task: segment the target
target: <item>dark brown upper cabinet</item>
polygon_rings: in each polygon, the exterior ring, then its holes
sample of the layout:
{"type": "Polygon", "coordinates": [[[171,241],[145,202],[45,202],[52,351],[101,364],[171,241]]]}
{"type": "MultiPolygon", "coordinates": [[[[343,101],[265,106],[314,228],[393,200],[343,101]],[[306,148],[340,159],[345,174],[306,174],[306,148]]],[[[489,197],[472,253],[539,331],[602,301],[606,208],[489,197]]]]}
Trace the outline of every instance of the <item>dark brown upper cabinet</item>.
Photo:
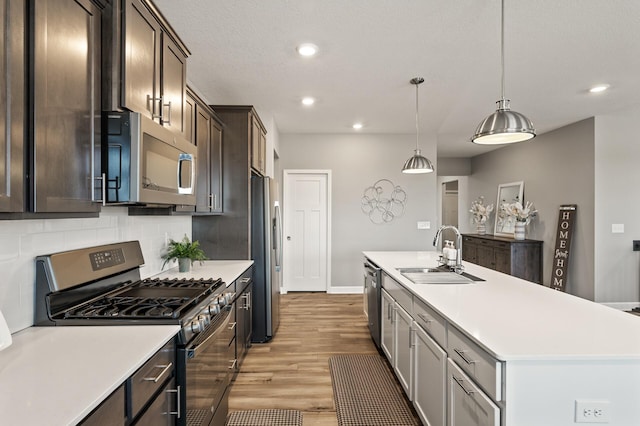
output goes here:
{"type": "Polygon", "coordinates": [[[186,80],[186,59],[191,54],[150,0],[126,0],[122,3],[117,1],[110,6],[109,21],[110,35],[104,40],[108,52],[105,68],[110,70],[105,82],[105,89],[109,97],[105,103],[105,109],[115,110],[123,108],[141,113],[178,134],[185,136],[186,80]]]}
{"type": "Polygon", "coordinates": [[[33,130],[28,140],[32,143],[29,173],[29,211],[38,213],[99,212],[101,204],[97,202],[100,198],[101,94],[101,7],[89,0],[40,0],[32,2],[33,24],[30,50],[32,61],[29,65],[29,73],[32,84],[29,96],[32,111],[27,128],[33,130]]]}
{"type": "Polygon", "coordinates": [[[3,59],[0,63],[0,131],[3,136],[3,141],[0,145],[0,212],[4,213],[24,211],[24,166],[23,162],[25,110],[25,65],[24,61],[25,51],[25,5],[23,1],[5,0],[0,0],[0,55],[3,59]]]}

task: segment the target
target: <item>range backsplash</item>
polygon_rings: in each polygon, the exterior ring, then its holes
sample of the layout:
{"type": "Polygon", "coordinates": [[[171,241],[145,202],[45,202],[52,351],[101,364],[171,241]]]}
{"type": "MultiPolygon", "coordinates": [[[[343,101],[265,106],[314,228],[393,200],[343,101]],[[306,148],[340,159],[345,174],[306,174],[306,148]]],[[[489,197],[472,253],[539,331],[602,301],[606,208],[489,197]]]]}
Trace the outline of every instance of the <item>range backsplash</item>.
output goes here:
{"type": "Polygon", "coordinates": [[[141,270],[142,277],[149,277],[161,271],[163,262],[160,257],[167,238],[180,239],[186,234],[191,237],[192,224],[190,216],[128,216],[126,207],[104,207],[98,218],[68,219],[15,220],[0,221],[0,269],[2,273],[0,280],[0,308],[12,333],[33,325],[34,319],[35,267],[34,258],[38,255],[108,243],[130,240],[139,240],[142,248],[145,264],[141,270]]]}

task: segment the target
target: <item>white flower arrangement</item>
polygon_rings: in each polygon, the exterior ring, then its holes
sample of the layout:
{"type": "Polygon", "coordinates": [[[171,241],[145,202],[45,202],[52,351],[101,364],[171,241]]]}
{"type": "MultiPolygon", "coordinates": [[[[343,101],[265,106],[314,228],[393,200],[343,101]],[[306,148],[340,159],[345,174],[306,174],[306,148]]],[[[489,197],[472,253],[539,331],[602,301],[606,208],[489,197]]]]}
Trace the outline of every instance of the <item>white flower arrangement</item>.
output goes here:
{"type": "Polygon", "coordinates": [[[493,204],[485,206],[484,203],[484,197],[481,195],[478,199],[472,202],[471,208],[469,211],[473,216],[473,222],[477,224],[485,224],[494,208],[493,204]]]}
{"type": "Polygon", "coordinates": [[[532,219],[536,217],[538,212],[534,207],[533,202],[526,202],[524,206],[519,202],[517,201],[511,204],[505,203],[501,204],[501,209],[505,215],[514,218],[518,222],[523,222],[528,225],[532,219]]]}

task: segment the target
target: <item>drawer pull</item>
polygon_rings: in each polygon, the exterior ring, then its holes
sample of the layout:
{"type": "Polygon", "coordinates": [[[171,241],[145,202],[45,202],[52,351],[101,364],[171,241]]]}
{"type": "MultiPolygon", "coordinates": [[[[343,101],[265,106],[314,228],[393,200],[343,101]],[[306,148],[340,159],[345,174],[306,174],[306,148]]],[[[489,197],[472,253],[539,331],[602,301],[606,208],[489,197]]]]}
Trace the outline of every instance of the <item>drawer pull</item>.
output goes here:
{"type": "Polygon", "coordinates": [[[459,379],[453,375],[452,376],[452,377],[454,380],[462,389],[468,396],[472,396],[472,395],[474,392],[470,390],[466,389],[462,382],[463,382],[463,379],[459,379]]]}
{"type": "Polygon", "coordinates": [[[470,360],[466,357],[464,351],[463,351],[459,349],[454,349],[454,351],[465,363],[469,364],[473,364],[477,361],[470,360]]]}
{"type": "Polygon", "coordinates": [[[177,408],[176,411],[171,411],[161,413],[164,415],[168,414],[169,415],[175,415],[178,417],[176,418],[181,418],[180,397],[180,386],[177,386],[175,390],[173,389],[169,389],[165,392],[170,393],[176,393],[176,404],[177,408]]]}
{"type": "Polygon", "coordinates": [[[164,369],[159,373],[159,375],[154,378],[143,378],[143,381],[152,381],[156,384],[164,374],[172,368],[173,364],[171,362],[167,365],[158,365],[155,367],[162,368],[164,369]]]}
{"type": "Polygon", "coordinates": [[[245,284],[249,282],[252,279],[249,277],[244,277],[246,278],[242,278],[241,281],[240,279],[241,283],[245,284]]]}
{"type": "Polygon", "coordinates": [[[237,322],[232,322],[231,324],[230,322],[228,329],[230,330],[234,330],[237,324],[237,322]]]}
{"type": "Polygon", "coordinates": [[[424,321],[425,323],[429,324],[434,320],[427,318],[424,314],[418,313],[418,317],[424,321]]]}
{"type": "Polygon", "coordinates": [[[229,360],[230,364],[230,366],[228,367],[230,370],[234,370],[236,367],[237,363],[237,359],[232,359],[234,360],[229,360]]]}

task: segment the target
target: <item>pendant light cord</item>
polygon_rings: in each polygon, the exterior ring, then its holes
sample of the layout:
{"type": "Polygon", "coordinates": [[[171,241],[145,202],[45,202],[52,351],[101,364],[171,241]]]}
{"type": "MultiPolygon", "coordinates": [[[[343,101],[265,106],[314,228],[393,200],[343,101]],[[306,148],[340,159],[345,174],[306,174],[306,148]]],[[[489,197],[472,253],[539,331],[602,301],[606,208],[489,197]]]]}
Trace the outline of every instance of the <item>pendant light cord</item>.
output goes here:
{"type": "Polygon", "coordinates": [[[501,98],[504,102],[505,98],[505,62],[504,58],[505,54],[504,39],[504,0],[501,0],[501,98]]]}
{"type": "Polygon", "coordinates": [[[418,144],[419,140],[419,112],[418,95],[418,91],[419,83],[417,83],[416,86],[416,151],[420,149],[418,144]]]}

